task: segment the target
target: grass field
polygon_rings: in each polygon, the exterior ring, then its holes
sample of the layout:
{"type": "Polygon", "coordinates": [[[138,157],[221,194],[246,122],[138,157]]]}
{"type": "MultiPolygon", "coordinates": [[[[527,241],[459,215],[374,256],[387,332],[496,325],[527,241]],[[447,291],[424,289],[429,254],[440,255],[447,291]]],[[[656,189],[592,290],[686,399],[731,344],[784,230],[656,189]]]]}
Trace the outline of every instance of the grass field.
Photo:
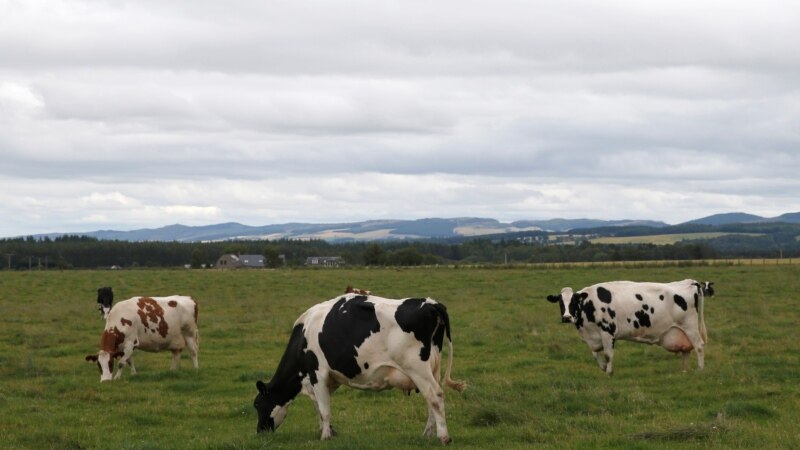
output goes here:
{"type": "Polygon", "coordinates": [[[333,422],[340,434],[329,442],[318,442],[318,424],[312,403],[303,396],[294,403],[284,424],[275,434],[255,435],[255,380],[269,378],[283,351],[294,319],[309,306],[339,294],[349,284],[389,297],[429,295],[449,306],[455,351],[454,377],[470,383],[466,393],[446,392],[447,417],[454,448],[800,448],[800,340],[796,337],[800,316],[800,267],[793,265],[746,266],[469,269],[225,271],[134,271],[0,272],[0,448],[126,449],[206,449],[287,448],[332,449],[439,447],[439,441],[421,438],[427,412],[420,395],[403,396],[399,391],[373,393],[341,388],[333,397],[333,422]],[[622,342],[617,347],[614,378],[605,377],[572,326],[560,324],[558,308],[544,299],[567,285],[578,288],[606,280],[669,281],[687,278],[716,281],[717,296],[705,303],[709,335],[705,370],[682,373],[680,357],[653,346],[622,342]],[[97,367],[84,361],[84,355],[96,352],[103,324],[95,307],[96,288],[113,285],[118,300],[135,295],[190,294],[200,301],[200,370],[196,373],[185,356],[179,372],[169,372],[170,354],[134,353],[139,375],[101,384],[97,367]]]}
{"type": "Polygon", "coordinates": [[[741,235],[755,237],[763,235],[756,233],[737,233],[715,232],[706,232],[702,233],[665,234],[657,235],[638,236],[620,237],[604,237],[589,239],[592,244],[644,244],[669,245],[688,240],[705,240],[732,235],[741,235]]]}

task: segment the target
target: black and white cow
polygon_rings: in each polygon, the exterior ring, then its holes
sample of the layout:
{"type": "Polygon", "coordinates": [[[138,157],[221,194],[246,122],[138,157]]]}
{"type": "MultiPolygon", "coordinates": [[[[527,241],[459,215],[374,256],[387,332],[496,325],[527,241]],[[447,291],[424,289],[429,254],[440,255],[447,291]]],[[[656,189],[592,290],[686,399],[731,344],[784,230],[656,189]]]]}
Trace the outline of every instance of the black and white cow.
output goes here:
{"type": "Polygon", "coordinates": [[[563,323],[574,323],[581,337],[589,346],[601,369],[609,375],[613,374],[613,361],[615,342],[619,340],[658,344],[669,351],[682,354],[684,371],[688,369],[688,356],[693,349],[697,354],[699,370],[704,367],[704,346],[707,340],[703,311],[704,295],[714,296],[713,283],[687,279],[682,281],[667,283],[658,283],[619,281],[599,283],[574,292],[570,287],[562,289],[560,295],[548,295],[548,301],[559,304],[563,323]]]}
{"type": "Polygon", "coordinates": [[[111,287],[102,287],[98,289],[98,294],[97,299],[98,309],[103,319],[106,320],[111,309],[114,297],[113,291],[111,287]]]}
{"type": "Polygon", "coordinates": [[[349,293],[311,307],[296,320],[288,345],[270,382],[257,381],[256,386],[259,391],[253,403],[258,413],[257,432],[274,431],[284,421],[291,403],[300,392],[311,398],[319,415],[322,441],[336,435],[331,424],[331,394],[341,385],[374,391],[397,388],[409,393],[414,389],[423,395],[428,405],[428,418],[424,433],[428,437],[432,436],[435,425],[437,436],[444,445],[451,441],[446,424],[444,394],[440,380],[440,361],[445,336],[447,338],[449,355],[444,381],[451,388],[462,392],[465,383],[450,379],[453,356],[449,319],[445,306],[429,298],[388,299],[370,295],[349,293]]]}

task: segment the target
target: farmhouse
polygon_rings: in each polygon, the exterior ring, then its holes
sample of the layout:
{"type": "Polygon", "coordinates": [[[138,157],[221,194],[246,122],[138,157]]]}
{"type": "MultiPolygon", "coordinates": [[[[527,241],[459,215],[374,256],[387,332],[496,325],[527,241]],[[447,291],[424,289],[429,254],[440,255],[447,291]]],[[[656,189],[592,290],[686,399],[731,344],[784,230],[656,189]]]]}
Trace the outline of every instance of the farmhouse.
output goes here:
{"type": "Polygon", "coordinates": [[[265,268],[265,258],[261,255],[245,255],[225,254],[218,259],[215,267],[222,269],[255,268],[265,268]]]}
{"type": "Polygon", "coordinates": [[[307,257],[305,264],[306,266],[317,267],[338,267],[346,264],[342,257],[338,256],[315,256],[313,257],[307,257]]]}

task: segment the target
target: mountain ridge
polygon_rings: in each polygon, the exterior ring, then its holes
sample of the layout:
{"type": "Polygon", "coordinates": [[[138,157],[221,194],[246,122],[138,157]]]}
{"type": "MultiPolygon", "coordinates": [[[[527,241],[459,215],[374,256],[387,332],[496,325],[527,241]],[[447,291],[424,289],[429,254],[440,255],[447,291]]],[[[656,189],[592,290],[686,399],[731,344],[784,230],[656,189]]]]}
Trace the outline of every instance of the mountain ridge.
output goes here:
{"type": "MultiPolygon", "coordinates": [[[[581,229],[608,227],[645,226],[656,229],[670,226],[664,222],[649,220],[606,220],[582,218],[574,219],[519,220],[507,223],[491,218],[469,217],[450,218],[428,218],[408,220],[392,219],[378,219],[355,222],[307,223],[295,222],[254,226],[233,222],[196,226],[174,224],[156,228],[145,228],[127,231],[105,230],[77,233],[50,233],[35,235],[36,238],[52,238],[68,235],[88,236],[102,240],[118,240],[135,242],[152,241],[200,242],[234,240],[318,239],[336,242],[383,240],[403,240],[462,237],[472,237],[530,231],[567,232],[581,229]]],[[[788,213],[771,218],[740,212],[711,215],[683,223],[715,226],[739,223],[779,222],[800,223],[800,212],[788,213]]]]}

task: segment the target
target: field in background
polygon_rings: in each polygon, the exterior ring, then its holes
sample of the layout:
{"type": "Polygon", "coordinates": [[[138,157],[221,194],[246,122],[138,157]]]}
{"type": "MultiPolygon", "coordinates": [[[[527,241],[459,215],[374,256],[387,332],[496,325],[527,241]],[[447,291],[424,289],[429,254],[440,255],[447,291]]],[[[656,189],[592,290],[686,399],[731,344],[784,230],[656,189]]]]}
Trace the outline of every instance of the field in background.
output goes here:
{"type": "Polygon", "coordinates": [[[333,422],[340,435],[329,442],[318,442],[318,424],[312,403],[305,397],[297,398],[284,425],[275,434],[255,435],[256,415],[252,406],[256,379],[267,379],[278,364],[294,319],[311,305],[339,294],[349,284],[388,297],[430,295],[446,304],[451,316],[455,353],[454,377],[466,380],[470,386],[465,393],[446,392],[447,417],[454,448],[690,448],[798,448],[797,425],[800,415],[800,343],[798,339],[800,275],[797,265],[762,265],[603,267],[468,269],[463,268],[245,271],[132,271],[0,272],[0,433],[3,448],[237,449],[252,448],[301,448],[323,449],[440,447],[438,441],[421,438],[427,412],[420,395],[403,396],[399,391],[372,393],[342,388],[333,396],[333,422]],[[706,301],[706,321],[709,333],[705,371],[680,372],[680,357],[653,346],[623,342],[617,344],[614,378],[605,377],[572,326],[560,324],[558,308],[544,299],[564,286],[581,287],[605,280],[672,281],[689,277],[716,282],[717,297],[706,301]],[[97,367],[84,361],[84,355],[96,352],[103,324],[95,307],[96,288],[112,285],[118,300],[135,295],[189,294],[200,301],[201,369],[196,373],[186,357],[179,372],[169,372],[170,354],[134,353],[139,375],[101,385],[97,367]]]}
{"type": "Polygon", "coordinates": [[[689,240],[705,240],[732,235],[756,237],[764,235],[757,233],[740,233],[718,232],[706,232],[704,233],[693,233],[669,234],[622,237],[602,237],[590,239],[590,242],[594,244],[644,244],[667,245],[689,240]]]}

